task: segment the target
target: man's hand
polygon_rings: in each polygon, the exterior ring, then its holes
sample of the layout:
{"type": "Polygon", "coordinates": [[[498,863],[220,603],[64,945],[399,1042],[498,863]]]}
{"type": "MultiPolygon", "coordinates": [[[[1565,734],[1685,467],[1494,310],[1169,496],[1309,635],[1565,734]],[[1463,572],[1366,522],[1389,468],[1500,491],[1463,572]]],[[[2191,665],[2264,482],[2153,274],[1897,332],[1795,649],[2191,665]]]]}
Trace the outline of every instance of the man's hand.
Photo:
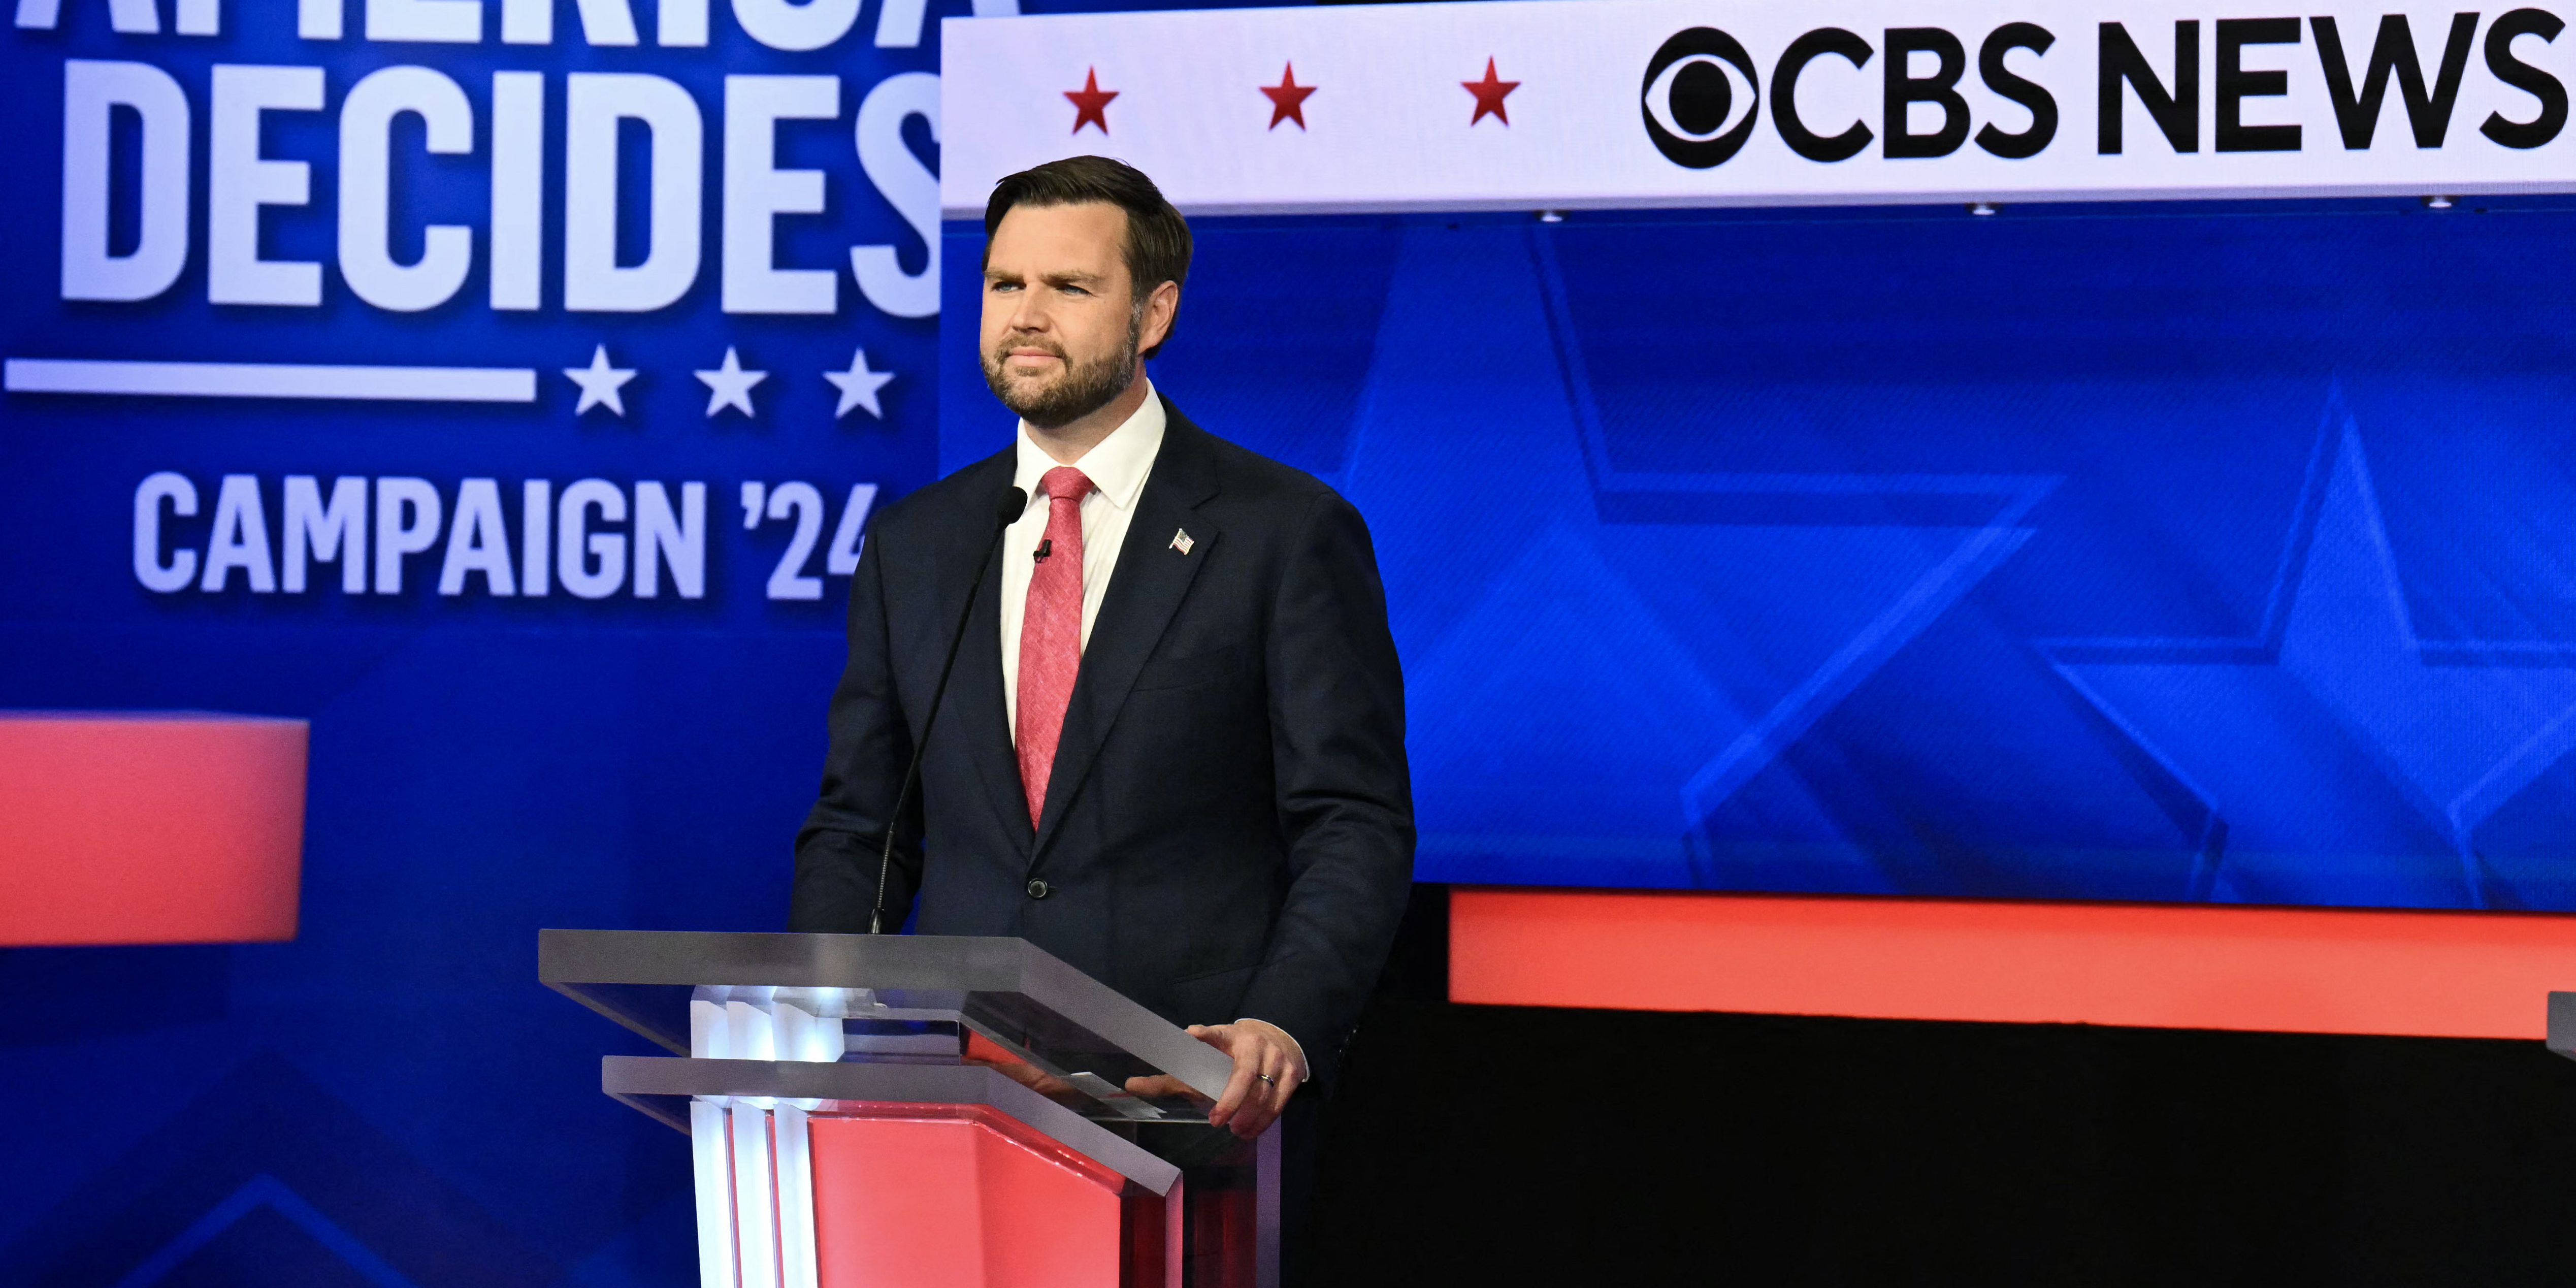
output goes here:
{"type": "MultiPolygon", "coordinates": [[[[1248,1018],[1225,1026],[1190,1025],[1188,1034],[1228,1054],[1234,1060],[1234,1072],[1209,1114],[1210,1125],[1231,1127],[1238,1137],[1251,1140],[1271,1125],[1309,1073],[1294,1041],[1274,1024],[1248,1018]]],[[[1170,1074],[1128,1079],[1126,1089],[1132,1094],[1147,1098],[1193,1093],[1170,1074]]]]}

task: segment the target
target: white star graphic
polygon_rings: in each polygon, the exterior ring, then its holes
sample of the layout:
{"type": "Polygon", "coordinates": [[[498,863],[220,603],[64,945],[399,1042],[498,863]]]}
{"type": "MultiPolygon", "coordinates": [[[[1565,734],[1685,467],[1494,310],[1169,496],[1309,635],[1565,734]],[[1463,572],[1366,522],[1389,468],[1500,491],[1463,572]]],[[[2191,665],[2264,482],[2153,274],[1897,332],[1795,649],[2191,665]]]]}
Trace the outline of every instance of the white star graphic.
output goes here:
{"type": "Polygon", "coordinates": [[[693,374],[710,388],[711,394],[706,415],[712,418],[728,406],[736,408],[746,417],[756,417],[756,410],[749,396],[750,389],[766,379],[768,372],[742,369],[735,349],[729,345],[721,366],[714,370],[698,370],[693,374]]]}
{"type": "Polygon", "coordinates": [[[604,405],[616,415],[622,417],[624,413],[620,389],[637,374],[635,370],[617,368],[611,365],[603,343],[595,348],[594,356],[588,368],[564,368],[563,373],[580,387],[581,393],[574,415],[580,416],[595,406],[604,405]]]}
{"type": "Polygon", "coordinates": [[[877,391],[896,377],[891,371],[870,371],[863,348],[856,350],[847,372],[824,372],[823,377],[842,392],[835,415],[836,420],[857,407],[864,407],[873,418],[884,418],[877,391]]]}

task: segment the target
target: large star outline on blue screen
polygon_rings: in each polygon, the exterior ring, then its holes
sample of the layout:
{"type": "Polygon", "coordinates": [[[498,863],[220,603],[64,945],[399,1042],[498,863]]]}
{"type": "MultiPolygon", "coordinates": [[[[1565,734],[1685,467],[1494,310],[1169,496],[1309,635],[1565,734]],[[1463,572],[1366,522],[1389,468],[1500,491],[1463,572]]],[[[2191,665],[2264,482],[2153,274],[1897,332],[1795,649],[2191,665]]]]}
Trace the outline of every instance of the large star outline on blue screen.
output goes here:
{"type": "Polygon", "coordinates": [[[1886,473],[1645,473],[1616,469],[1580,346],[1551,240],[1536,234],[1533,245],[1570,401],[1581,427],[1586,466],[1600,509],[1648,512],[1694,494],[1702,498],[1755,497],[1803,503],[1828,513],[1844,503],[1866,506],[1898,498],[1947,502],[1947,510],[1979,512],[1975,520],[1885,526],[1959,532],[1955,546],[1915,572],[1809,671],[1699,768],[1679,790],[1686,818],[1702,819],[1741,789],[1896,653],[2037,534],[2024,520],[2064,479],[2054,474],[1886,473]]]}
{"type": "Polygon", "coordinates": [[[1698,885],[1710,879],[1695,848],[1699,820],[1754,778],[2032,537],[2024,517],[2059,481],[2054,475],[1638,473],[1614,469],[1547,235],[1496,232],[1413,238],[1391,283],[1377,353],[1337,484],[1361,506],[1384,545],[1413,552],[1405,566],[1390,566],[1389,598],[1409,608],[1405,647],[1426,873],[1454,862],[1486,879],[1584,880],[1603,884],[1698,885]],[[1473,360],[1455,345],[1455,316],[1479,318],[1473,360]]]}
{"type": "MultiPolygon", "coordinates": [[[[1712,460],[1701,436],[1800,431],[1796,401],[1692,396],[1686,344],[1634,361],[1621,328],[1711,325],[1705,317],[1578,313],[1549,228],[1421,227],[1400,235],[1372,339],[1349,411],[1272,394],[1247,406],[1303,434],[1316,411],[1346,428],[1318,469],[1369,516],[1404,659],[1424,878],[1483,881],[2458,906],[2527,901],[2522,855],[2576,802],[2576,650],[2547,642],[2421,637],[2404,595],[2361,432],[2335,395],[2314,434],[2266,440],[2256,458],[2305,441],[2309,459],[2174,509],[2224,522],[2189,548],[2115,566],[2172,582],[2083,581],[2065,546],[1993,597],[1980,591],[2032,544],[2068,467],[2086,470],[2087,490],[2048,512],[2077,525],[2101,507],[2094,474],[2120,465],[2055,450],[1997,457],[1989,441],[1963,459],[2047,462],[2023,473],[1943,472],[1918,438],[1882,454],[1870,433],[1903,431],[1910,405],[1852,406],[1851,451],[1777,453],[1816,470],[1644,472],[1645,462],[1712,460]],[[2033,638],[2036,620],[2121,620],[2154,595],[2195,612],[2232,594],[2245,550],[2226,550],[2248,497],[2270,506],[2299,499],[2261,524],[2254,585],[2272,584],[2258,627],[2237,638],[2033,638]]],[[[2189,469],[2161,468],[2153,485],[2192,487],[2189,469]]],[[[2145,482],[2115,494],[2155,502],[2145,482]]]]}
{"type": "Polygon", "coordinates": [[[2576,748],[2576,671],[2469,644],[2448,646],[2430,659],[2409,608],[2358,425],[2337,396],[2330,398],[2261,634],[2250,640],[2162,639],[2044,641],[2040,646],[2066,681],[2139,751],[2141,778],[2173,795],[2175,819],[2203,839],[2195,895],[2216,898],[2488,905],[2496,894],[2476,849],[2479,826],[2576,748]]]}

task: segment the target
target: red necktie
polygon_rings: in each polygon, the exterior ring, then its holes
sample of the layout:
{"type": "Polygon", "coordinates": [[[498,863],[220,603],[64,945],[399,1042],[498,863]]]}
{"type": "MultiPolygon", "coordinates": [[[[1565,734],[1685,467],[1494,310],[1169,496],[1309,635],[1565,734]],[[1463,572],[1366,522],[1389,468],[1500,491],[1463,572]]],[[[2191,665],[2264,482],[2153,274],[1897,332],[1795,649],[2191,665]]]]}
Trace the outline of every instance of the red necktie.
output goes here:
{"type": "Polygon", "coordinates": [[[1048,520],[1027,596],[1020,640],[1017,675],[1016,750],[1033,828],[1040,820],[1063,723],[1080,666],[1084,555],[1080,505],[1095,485],[1074,467],[1058,466],[1043,474],[1039,488],[1049,500],[1048,520]]]}

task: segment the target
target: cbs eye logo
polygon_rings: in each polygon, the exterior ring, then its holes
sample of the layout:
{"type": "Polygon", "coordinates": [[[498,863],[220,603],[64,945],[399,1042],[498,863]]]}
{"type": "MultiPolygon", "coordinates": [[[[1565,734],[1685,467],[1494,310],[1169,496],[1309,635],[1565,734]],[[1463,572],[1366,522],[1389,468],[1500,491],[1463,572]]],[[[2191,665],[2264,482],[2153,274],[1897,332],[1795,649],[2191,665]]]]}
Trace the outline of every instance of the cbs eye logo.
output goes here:
{"type": "Polygon", "coordinates": [[[1673,35],[1660,46],[1647,64],[1641,95],[1643,117],[1649,137],[1664,157],[1678,165],[1695,169],[1712,168],[1730,159],[1743,147],[1755,127],[1760,91],[1756,71],[1744,47],[1734,37],[1716,29],[1696,26],[1673,35]]]}

